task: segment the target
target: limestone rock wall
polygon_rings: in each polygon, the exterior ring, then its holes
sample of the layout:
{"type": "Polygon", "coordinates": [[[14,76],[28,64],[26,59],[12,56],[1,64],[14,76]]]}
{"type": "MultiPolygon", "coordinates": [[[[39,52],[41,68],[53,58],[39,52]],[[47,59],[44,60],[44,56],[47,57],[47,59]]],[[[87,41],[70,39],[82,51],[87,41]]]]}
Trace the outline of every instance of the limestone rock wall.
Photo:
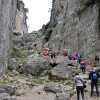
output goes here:
{"type": "Polygon", "coordinates": [[[15,25],[16,29],[15,27],[15,32],[23,33],[22,34],[22,35],[26,33],[28,33],[28,29],[26,19],[27,21],[27,15],[26,14],[28,11],[28,9],[24,7],[24,3],[22,1],[18,0],[17,3],[17,9],[16,14],[15,25]]]}
{"type": "MultiPolygon", "coordinates": [[[[10,45],[11,41],[10,42],[11,38],[11,35],[13,31],[17,30],[17,26],[16,23],[18,22],[19,24],[20,20],[18,21],[16,22],[16,17],[18,14],[18,4],[19,0],[0,0],[0,76],[2,76],[2,75],[5,71],[5,70],[7,67],[8,57],[10,49],[11,43],[10,45]]],[[[17,32],[21,32],[20,30],[17,32]]],[[[25,22],[24,24],[26,24],[25,22]]],[[[25,31],[26,33],[26,30],[25,31]]],[[[24,34],[24,31],[23,32],[24,34]]]]}
{"type": "Polygon", "coordinates": [[[7,55],[8,57],[9,43],[9,35],[12,30],[14,26],[14,17],[16,10],[16,0],[0,0],[0,76],[4,73],[5,69],[7,66],[7,57],[8,59],[7,55]]]}
{"type": "Polygon", "coordinates": [[[71,52],[77,51],[81,53],[83,55],[90,58],[94,58],[94,55],[99,54],[100,56],[100,47],[99,49],[100,41],[100,1],[98,0],[53,0],[51,15],[51,17],[50,22],[48,28],[44,31],[48,32],[46,31],[50,29],[52,30],[49,36],[48,42],[48,46],[56,51],[60,51],[65,48],[69,50],[71,52]]]}

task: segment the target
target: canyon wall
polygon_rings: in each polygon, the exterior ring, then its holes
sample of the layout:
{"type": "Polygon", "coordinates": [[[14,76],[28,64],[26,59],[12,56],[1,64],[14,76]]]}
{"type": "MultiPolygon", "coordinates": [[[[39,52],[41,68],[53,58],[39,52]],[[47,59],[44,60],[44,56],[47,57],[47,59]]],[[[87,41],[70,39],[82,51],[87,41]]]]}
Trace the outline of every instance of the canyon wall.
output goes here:
{"type": "Polygon", "coordinates": [[[52,4],[52,8],[50,22],[45,26],[45,30],[46,34],[44,40],[47,45],[48,43],[48,47],[53,48],[56,52],[64,50],[62,49],[66,49],[70,52],[80,52],[83,56],[88,57],[94,59],[95,55],[99,55],[100,57],[100,1],[98,0],[53,0],[52,4]]]}
{"type": "MultiPolygon", "coordinates": [[[[23,2],[22,1],[16,0],[0,0],[0,76],[2,76],[2,75],[5,71],[6,67],[7,69],[8,59],[10,57],[8,57],[10,49],[11,38],[13,31],[16,32],[14,31],[18,32],[22,33],[22,34],[27,32],[27,26],[26,22],[24,18],[25,17],[26,19],[26,16],[23,15],[26,13],[22,12],[23,14],[22,16],[24,17],[22,18],[21,19],[17,16],[20,16],[21,10],[19,10],[19,4],[23,2]],[[21,24],[23,28],[22,29],[21,31],[19,28],[17,27],[19,27],[18,23],[22,23],[23,22],[24,24],[25,25],[21,24]],[[21,20],[24,20],[24,23],[23,21],[21,20]],[[25,28],[26,26],[26,30],[25,28]],[[18,19],[20,20],[17,20],[18,19]]],[[[24,10],[24,7],[23,8],[24,10]]]]}

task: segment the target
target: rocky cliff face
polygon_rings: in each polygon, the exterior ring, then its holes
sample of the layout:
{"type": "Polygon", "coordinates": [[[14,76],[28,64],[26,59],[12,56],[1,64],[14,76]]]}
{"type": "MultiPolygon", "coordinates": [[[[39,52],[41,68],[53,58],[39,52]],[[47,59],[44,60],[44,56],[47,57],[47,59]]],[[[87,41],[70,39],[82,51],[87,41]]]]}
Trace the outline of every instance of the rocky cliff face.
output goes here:
{"type": "Polygon", "coordinates": [[[79,51],[82,54],[87,57],[94,58],[94,55],[99,54],[100,56],[100,47],[99,49],[100,41],[100,1],[98,0],[53,0],[53,4],[52,7],[50,23],[46,26],[45,30],[47,33],[45,37],[45,40],[49,47],[54,48],[54,50],[59,51],[60,51],[64,48],[68,49],[71,52],[75,51],[79,51]],[[49,33],[48,31],[49,29],[49,33]]]}
{"type": "Polygon", "coordinates": [[[18,0],[17,3],[17,8],[15,21],[15,25],[16,29],[15,27],[15,32],[18,32],[23,34],[28,33],[27,21],[26,23],[27,18],[26,14],[28,11],[28,9],[24,7],[24,3],[22,1],[18,0]]]}
{"type": "MultiPolygon", "coordinates": [[[[22,32],[22,33],[25,33],[26,32],[26,30],[22,28],[22,30],[18,30],[18,26],[17,23],[21,23],[22,24],[22,27],[25,25],[25,27],[24,28],[26,27],[26,23],[25,23],[25,20],[24,17],[22,18],[21,19],[19,18],[20,20],[18,20],[16,21],[17,18],[19,13],[21,12],[21,10],[18,10],[18,6],[20,4],[21,1],[18,0],[0,0],[0,77],[4,73],[7,66],[7,61],[8,61],[8,54],[9,54],[10,43],[11,43],[10,40],[11,39],[11,35],[13,31],[15,31],[16,30],[17,32],[22,32]],[[24,20],[24,25],[21,22],[23,22],[22,20],[24,20]],[[18,2],[20,3],[18,4],[18,2]],[[20,20],[22,21],[20,22],[20,20]],[[25,32],[24,32],[25,31],[25,32]]],[[[26,14],[22,12],[23,14],[26,14]]],[[[19,8],[20,8],[20,7],[19,8]]],[[[24,8],[24,7],[23,7],[24,8]]],[[[23,15],[24,16],[24,15],[23,15]]],[[[26,17],[26,16],[25,16],[26,17]]]]}

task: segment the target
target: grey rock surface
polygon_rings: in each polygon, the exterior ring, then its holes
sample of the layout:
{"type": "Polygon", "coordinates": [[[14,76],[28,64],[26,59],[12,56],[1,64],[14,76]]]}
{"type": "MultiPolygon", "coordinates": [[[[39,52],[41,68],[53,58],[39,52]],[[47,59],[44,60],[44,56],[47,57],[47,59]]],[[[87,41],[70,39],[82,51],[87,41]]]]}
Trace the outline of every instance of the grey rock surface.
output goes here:
{"type": "Polygon", "coordinates": [[[61,85],[54,83],[51,83],[47,84],[45,87],[44,85],[44,90],[48,92],[59,93],[63,92],[62,91],[61,85]]]}
{"type": "Polygon", "coordinates": [[[10,95],[14,95],[16,91],[16,87],[14,86],[7,85],[4,85],[0,86],[0,93],[8,93],[10,95]]]}
{"type": "Polygon", "coordinates": [[[0,93],[0,100],[18,100],[14,97],[12,97],[10,96],[6,93],[0,93]]]}
{"type": "Polygon", "coordinates": [[[56,94],[56,96],[54,100],[69,100],[70,96],[70,92],[69,92],[71,88],[70,88],[68,92],[68,89],[66,88],[69,88],[61,84],[55,83],[48,83],[48,84],[44,86],[44,90],[47,92],[51,92],[55,94],[56,94]]]}
{"type": "Polygon", "coordinates": [[[16,5],[17,1],[15,0],[0,0],[0,76],[4,73],[6,68],[7,68],[7,64],[8,54],[10,46],[10,37],[9,39],[10,34],[12,31],[14,27],[14,23],[15,25],[14,20],[16,12],[16,5]]]}
{"type": "Polygon", "coordinates": [[[40,57],[37,57],[37,59],[35,58],[30,58],[29,60],[25,61],[27,62],[23,65],[22,72],[24,72],[28,74],[36,75],[40,75],[43,71],[48,70],[51,68],[51,67],[48,62],[48,61],[40,57]]]}
{"type": "Polygon", "coordinates": [[[56,96],[55,100],[70,100],[70,96],[66,93],[58,93],[56,96]]]}
{"type": "Polygon", "coordinates": [[[74,52],[76,51],[80,52],[83,56],[87,57],[93,60],[96,54],[100,56],[100,20],[100,1],[98,0],[78,0],[53,0],[51,15],[50,23],[49,24],[45,30],[45,32],[48,32],[49,29],[53,30],[44,37],[47,37],[48,35],[48,40],[46,43],[48,42],[48,47],[53,48],[55,52],[56,51],[61,51],[65,48],[69,50],[70,52],[74,52]]]}
{"type": "Polygon", "coordinates": [[[11,53],[11,48],[13,43],[12,42],[12,35],[13,31],[15,31],[23,33],[27,32],[27,28],[25,30],[25,26],[26,28],[27,26],[26,21],[26,15],[25,15],[26,13],[24,7],[24,3],[22,1],[18,0],[0,0],[0,76],[2,76],[7,68],[7,64],[8,64],[7,62],[9,57],[10,51],[11,53]],[[21,26],[24,27],[24,29],[20,30],[19,31],[17,27],[19,26],[19,27],[21,26]],[[18,17],[18,13],[20,17],[20,13],[23,14],[22,18],[18,17]],[[19,23],[23,23],[21,22],[25,23],[20,25],[20,26],[18,25],[16,24],[19,23]],[[18,19],[16,23],[16,21],[17,17],[19,20],[18,19]],[[21,9],[18,9],[19,8],[21,9]]]}
{"type": "Polygon", "coordinates": [[[63,63],[62,63],[60,64],[59,64],[50,71],[49,76],[50,79],[54,79],[55,81],[55,79],[59,80],[63,80],[73,77],[71,76],[72,74],[72,70],[71,66],[69,66],[63,63]]]}
{"type": "Polygon", "coordinates": [[[12,70],[16,70],[18,67],[18,63],[16,59],[17,58],[10,58],[9,61],[8,65],[8,69],[12,70]]]}

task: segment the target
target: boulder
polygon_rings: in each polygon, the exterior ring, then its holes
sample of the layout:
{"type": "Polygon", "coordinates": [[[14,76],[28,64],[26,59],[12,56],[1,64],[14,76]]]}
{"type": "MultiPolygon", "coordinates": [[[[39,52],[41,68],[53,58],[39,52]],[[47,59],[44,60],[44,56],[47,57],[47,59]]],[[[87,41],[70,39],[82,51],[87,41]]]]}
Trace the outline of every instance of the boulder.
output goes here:
{"type": "Polygon", "coordinates": [[[64,57],[65,56],[57,56],[56,59],[56,63],[59,64],[63,63],[67,65],[70,64],[72,64],[72,62],[73,61],[69,60],[68,56],[64,57]]]}
{"type": "Polygon", "coordinates": [[[11,70],[16,70],[18,67],[18,60],[17,62],[16,58],[10,58],[8,62],[8,68],[11,70]]]}
{"type": "Polygon", "coordinates": [[[38,75],[45,71],[45,70],[49,70],[51,67],[48,62],[48,61],[42,58],[37,57],[39,58],[37,59],[35,59],[33,58],[27,61],[28,62],[24,64],[22,70],[21,71],[27,74],[38,75]]]}
{"type": "Polygon", "coordinates": [[[54,79],[55,81],[55,79],[60,80],[64,80],[72,77],[72,66],[68,66],[67,64],[62,63],[60,64],[59,64],[55,67],[49,72],[49,77],[50,79],[54,79]]]}
{"type": "Polygon", "coordinates": [[[0,100],[17,100],[16,97],[12,97],[8,95],[10,94],[4,93],[0,93],[0,100]]]}
{"type": "Polygon", "coordinates": [[[72,88],[67,89],[67,87],[61,84],[55,83],[50,83],[44,86],[44,90],[47,92],[51,92],[55,94],[56,94],[56,96],[54,100],[69,100],[70,96],[70,92],[72,88]]]}
{"type": "Polygon", "coordinates": [[[50,83],[44,86],[44,90],[48,92],[59,93],[61,93],[62,92],[61,87],[59,84],[55,83],[50,83]]]}
{"type": "Polygon", "coordinates": [[[5,98],[9,96],[9,94],[7,93],[0,93],[0,100],[3,100],[4,98],[5,96],[5,98]]]}
{"type": "Polygon", "coordinates": [[[70,100],[70,95],[69,95],[65,93],[57,93],[55,100],[70,100]]]}
{"type": "Polygon", "coordinates": [[[16,94],[14,95],[18,96],[21,96],[25,94],[25,90],[23,89],[18,89],[17,91],[16,89],[16,94]]]}
{"type": "Polygon", "coordinates": [[[44,86],[44,90],[47,92],[58,93],[63,93],[68,92],[73,89],[71,88],[73,87],[63,85],[58,83],[51,82],[49,83],[44,86]]]}
{"type": "Polygon", "coordinates": [[[16,91],[16,87],[14,86],[7,85],[4,85],[0,86],[0,93],[8,93],[10,95],[14,95],[16,91]]]}

